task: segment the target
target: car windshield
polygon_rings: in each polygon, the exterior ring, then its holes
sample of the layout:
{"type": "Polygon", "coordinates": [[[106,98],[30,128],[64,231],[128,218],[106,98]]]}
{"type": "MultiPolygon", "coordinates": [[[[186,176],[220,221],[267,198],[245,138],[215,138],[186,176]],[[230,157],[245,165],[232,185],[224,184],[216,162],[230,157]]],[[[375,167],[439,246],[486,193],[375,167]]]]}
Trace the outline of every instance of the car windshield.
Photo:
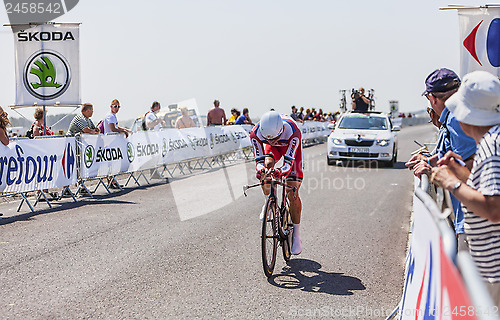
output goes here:
{"type": "Polygon", "coordinates": [[[358,116],[350,116],[348,117],[344,117],[341,121],[339,125],[339,129],[354,129],[375,130],[387,130],[387,123],[385,118],[380,117],[358,116]]]}

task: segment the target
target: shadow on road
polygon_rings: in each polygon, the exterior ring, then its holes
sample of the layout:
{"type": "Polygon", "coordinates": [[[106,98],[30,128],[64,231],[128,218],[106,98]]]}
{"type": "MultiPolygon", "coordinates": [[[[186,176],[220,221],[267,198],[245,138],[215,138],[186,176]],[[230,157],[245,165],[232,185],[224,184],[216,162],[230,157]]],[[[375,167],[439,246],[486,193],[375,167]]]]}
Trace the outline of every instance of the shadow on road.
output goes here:
{"type": "MultiPolygon", "coordinates": [[[[64,202],[55,201],[51,202],[52,208],[47,207],[43,209],[39,207],[47,204],[41,200],[35,209],[35,213],[30,211],[9,217],[3,217],[0,221],[0,226],[19,221],[28,221],[33,217],[44,214],[64,211],[88,205],[92,206],[106,204],[135,204],[135,202],[117,200],[113,200],[112,197],[121,196],[130,193],[131,191],[148,187],[125,188],[123,191],[115,192],[110,194],[94,195],[94,198],[77,198],[77,202],[74,202],[70,197],[62,201],[64,202]]],[[[34,202],[33,199],[30,199],[33,206],[34,202]]],[[[23,205],[27,208],[26,204],[23,205]]]]}
{"type": "Polygon", "coordinates": [[[345,160],[343,161],[339,161],[336,165],[338,166],[352,168],[375,169],[383,169],[387,170],[402,169],[406,169],[408,168],[404,165],[405,163],[406,162],[399,161],[395,162],[393,167],[386,167],[382,164],[378,163],[377,161],[357,160],[345,160]]]}
{"type": "Polygon", "coordinates": [[[347,276],[341,273],[326,272],[320,270],[322,266],[318,262],[306,259],[291,259],[283,269],[281,273],[274,275],[268,279],[269,283],[280,288],[291,289],[299,289],[303,291],[311,292],[324,293],[334,295],[354,295],[353,290],[364,290],[366,289],[361,280],[355,277],[347,276]]]}

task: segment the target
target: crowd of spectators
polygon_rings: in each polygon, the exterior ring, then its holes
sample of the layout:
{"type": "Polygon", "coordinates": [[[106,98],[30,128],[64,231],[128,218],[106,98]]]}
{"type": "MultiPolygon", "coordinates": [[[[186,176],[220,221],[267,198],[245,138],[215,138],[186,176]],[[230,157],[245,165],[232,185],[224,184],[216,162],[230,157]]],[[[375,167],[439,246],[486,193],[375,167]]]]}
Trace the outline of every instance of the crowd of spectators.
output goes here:
{"type": "Polygon", "coordinates": [[[483,280],[486,284],[496,306],[500,306],[500,126],[500,81],[496,76],[484,71],[476,71],[465,75],[462,83],[454,72],[448,69],[437,69],[426,80],[426,89],[424,93],[430,103],[428,110],[432,123],[439,128],[439,132],[435,150],[429,154],[418,153],[405,164],[418,176],[425,174],[429,175],[433,183],[449,191],[452,198],[452,204],[455,215],[454,223],[458,244],[458,251],[466,250],[470,253],[483,280]]]}

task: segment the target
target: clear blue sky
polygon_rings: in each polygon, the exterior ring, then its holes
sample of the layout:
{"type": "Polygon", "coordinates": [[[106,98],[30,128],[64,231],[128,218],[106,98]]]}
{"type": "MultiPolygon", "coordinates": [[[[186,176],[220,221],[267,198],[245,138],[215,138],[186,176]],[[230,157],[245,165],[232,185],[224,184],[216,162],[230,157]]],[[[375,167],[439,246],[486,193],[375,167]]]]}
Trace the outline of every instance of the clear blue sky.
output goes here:
{"type": "MultiPolygon", "coordinates": [[[[259,117],[272,106],[280,112],[288,112],[291,105],[321,108],[325,111],[337,111],[339,103],[339,90],[362,86],[374,90],[378,109],[388,111],[388,100],[399,100],[401,111],[414,111],[425,108],[426,100],[420,95],[424,88],[425,77],[437,67],[447,67],[459,71],[459,53],[458,20],[456,11],[438,11],[439,7],[446,7],[450,2],[429,0],[417,1],[347,1],[311,0],[307,1],[285,0],[266,1],[258,0],[172,0],[117,1],[80,0],[79,4],[56,22],[81,22],[80,56],[82,101],[94,103],[94,120],[99,120],[108,112],[111,100],[118,97],[123,107],[117,117],[123,121],[147,112],[153,100],[159,100],[164,108],[170,103],[195,98],[201,113],[206,113],[215,98],[220,100],[224,109],[249,107],[251,116],[259,117]]],[[[4,27],[0,33],[2,74],[0,78],[0,105],[7,106],[15,103],[14,44],[10,28],[4,27]]],[[[9,23],[4,8],[0,13],[0,23],[9,23]]],[[[467,1],[466,5],[484,5],[484,1],[467,1]]]]}

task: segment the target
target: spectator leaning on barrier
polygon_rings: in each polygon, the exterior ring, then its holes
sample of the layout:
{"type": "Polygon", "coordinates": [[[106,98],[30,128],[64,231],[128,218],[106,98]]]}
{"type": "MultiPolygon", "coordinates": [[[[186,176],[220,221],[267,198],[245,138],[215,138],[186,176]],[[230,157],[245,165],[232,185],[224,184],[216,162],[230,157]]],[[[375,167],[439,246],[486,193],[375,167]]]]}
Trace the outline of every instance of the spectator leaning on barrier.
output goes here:
{"type": "MultiPolygon", "coordinates": [[[[35,120],[33,123],[31,129],[32,127],[33,136],[43,136],[44,134],[44,111],[42,107],[38,107],[35,111],[34,116],[35,120]]],[[[45,126],[46,135],[48,136],[52,136],[54,134],[52,130],[49,128],[45,126]]]]}
{"type": "Polygon", "coordinates": [[[240,115],[241,114],[236,108],[232,108],[231,111],[231,116],[227,122],[227,125],[234,125],[237,119],[240,115]]]}
{"type": "MultiPolygon", "coordinates": [[[[433,110],[439,117],[439,121],[444,128],[441,134],[444,135],[435,155],[428,157],[421,154],[414,155],[406,164],[413,171],[416,176],[423,174],[430,174],[432,167],[436,166],[439,158],[442,158],[447,151],[452,151],[461,156],[470,170],[472,166],[473,158],[476,151],[476,145],[475,141],[464,133],[459,123],[446,107],[445,103],[458,89],[460,85],[460,80],[457,74],[451,70],[443,68],[434,71],[426,78],[426,91],[423,93],[429,101],[433,110]]],[[[455,217],[454,221],[455,227],[455,231],[458,237],[458,249],[466,247],[464,240],[464,220],[461,205],[457,199],[452,196],[451,200],[455,217]]]]}
{"type": "Polygon", "coordinates": [[[242,111],[242,113],[238,118],[235,123],[237,125],[247,124],[254,125],[251,120],[249,116],[249,112],[248,108],[244,108],[242,111]]]}
{"type": "Polygon", "coordinates": [[[167,127],[165,121],[157,116],[157,113],[160,111],[161,107],[160,103],[158,101],[154,101],[151,106],[150,111],[145,116],[145,120],[146,128],[149,130],[154,130],[156,131],[163,127],[167,127]]]}
{"type": "Polygon", "coordinates": [[[0,141],[3,145],[7,146],[9,143],[9,139],[6,128],[10,123],[7,112],[4,111],[2,107],[0,107],[0,141]]]}
{"type": "Polygon", "coordinates": [[[103,121],[104,133],[116,132],[120,133],[124,133],[127,138],[130,132],[128,129],[124,128],[118,126],[118,122],[116,114],[117,114],[121,106],[118,100],[114,99],[111,104],[110,107],[110,111],[105,117],[103,121]]]}
{"type": "Polygon", "coordinates": [[[291,111],[290,117],[297,122],[303,123],[303,121],[300,117],[298,111],[297,113],[297,108],[294,106],[292,106],[291,109],[292,113],[291,111]]]}
{"type": "Polygon", "coordinates": [[[75,116],[72,120],[69,126],[68,130],[68,134],[73,135],[73,136],[80,133],[93,134],[99,134],[100,130],[96,128],[91,119],[93,112],[93,105],[89,103],[86,103],[82,105],[81,113],[75,116]]]}
{"type": "Polygon", "coordinates": [[[214,100],[214,107],[208,111],[207,116],[207,126],[221,125],[225,125],[227,121],[225,113],[223,109],[219,107],[221,105],[220,104],[219,100],[214,100]]]}
{"type": "Polygon", "coordinates": [[[193,119],[188,115],[188,111],[187,107],[184,106],[179,108],[181,112],[181,116],[177,118],[176,122],[175,123],[175,127],[178,129],[186,128],[195,127],[195,124],[193,119]]]}
{"type": "Polygon", "coordinates": [[[450,191],[462,203],[465,214],[465,231],[471,254],[483,278],[488,284],[489,289],[496,305],[500,307],[500,137],[500,82],[496,76],[484,71],[476,71],[465,75],[463,84],[456,94],[447,101],[446,105],[460,123],[465,133],[473,138],[477,144],[477,151],[471,172],[454,159],[462,159],[459,155],[450,151],[442,158],[438,162],[439,167],[433,169],[431,181],[450,191]]]}

